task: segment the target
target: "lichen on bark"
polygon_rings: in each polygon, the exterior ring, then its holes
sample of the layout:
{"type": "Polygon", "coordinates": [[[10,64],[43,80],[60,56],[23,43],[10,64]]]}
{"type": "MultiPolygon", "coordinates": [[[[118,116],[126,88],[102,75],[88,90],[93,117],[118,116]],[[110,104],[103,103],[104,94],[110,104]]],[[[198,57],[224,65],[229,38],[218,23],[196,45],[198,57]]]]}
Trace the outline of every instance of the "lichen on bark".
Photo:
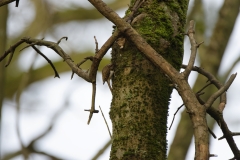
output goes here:
{"type": "MultiPolygon", "coordinates": [[[[111,152],[110,159],[166,159],[167,142],[166,138],[167,130],[167,124],[168,106],[172,89],[170,82],[164,73],[160,72],[134,45],[133,43],[126,39],[124,46],[121,50],[115,42],[112,48],[112,62],[115,74],[112,80],[113,84],[113,97],[111,106],[110,115],[113,125],[113,142],[111,152]]],[[[144,4],[137,10],[137,15],[146,14],[141,20],[133,24],[133,26],[146,40],[151,46],[178,70],[179,70],[182,62],[183,52],[183,30],[185,23],[187,4],[184,8],[180,3],[184,2],[170,1],[146,0],[144,4]]],[[[130,13],[129,9],[126,13],[130,13]]],[[[134,1],[130,4],[133,5],[134,1]]]]}

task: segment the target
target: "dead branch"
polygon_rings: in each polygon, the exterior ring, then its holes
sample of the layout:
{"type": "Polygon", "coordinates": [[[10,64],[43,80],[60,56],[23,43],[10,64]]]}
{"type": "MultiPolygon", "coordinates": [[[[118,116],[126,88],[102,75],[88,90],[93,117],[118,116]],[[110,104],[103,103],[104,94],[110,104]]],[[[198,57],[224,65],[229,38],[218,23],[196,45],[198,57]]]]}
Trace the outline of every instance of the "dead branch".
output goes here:
{"type": "MultiPolygon", "coordinates": [[[[220,103],[217,111],[214,107],[208,107],[207,109],[207,113],[212,117],[213,117],[220,127],[224,135],[223,137],[226,138],[227,142],[231,149],[234,154],[235,157],[240,157],[239,149],[238,148],[232,136],[233,136],[232,132],[229,129],[223,117],[223,109],[225,106],[227,100],[226,97],[226,92],[225,92],[221,94],[220,99],[220,103]]],[[[223,88],[223,85],[210,73],[199,67],[194,66],[191,70],[196,71],[201,74],[208,78],[208,81],[212,84],[213,84],[219,89],[223,88]]],[[[196,96],[200,104],[204,105],[205,103],[204,101],[199,98],[201,90],[196,93],[196,96]]],[[[182,65],[183,68],[187,67],[185,66],[187,65],[182,65]]]]}
{"type": "MultiPolygon", "coordinates": [[[[115,31],[111,37],[107,40],[101,48],[102,49],[98,50],[98,43],[96,43],[96,49],[97,51],[95,55],[92,60],[92,63],[89,74],[89,78],[92,80],[93,88],[92,99],[93,97],[95,98],[96,88],[96,80],[97,70],[101,60],[106,53],[112,45],[119,37],[122,34],[117,30],[115,30],[115,31]],[[95,86],[95,90],[94,87],[94,85],[95,86]],[[94,84],[95,82],[95,85],[94,84]]],[[[124,19],[127,21],[131,22],[134,17],[134,14],[141,5],[143,2],[138,4],[138,2],[141,0],[137,0],[133,8],[133,12],[128,16],[124,19]]],[[[95,105],[92,105],[90,111],[89,109],[85,110],[90,112],[88,123],[89,124],[91,119],[93,115],[93,113],[98,113],[98,110],[95,110],[95,105]]],[[[91,101],[95,104],[95,99],[91,101]]],[[[110,90],[112,91],[111,88],[110,90]]]]}
{"type": "Polygon", "coordinates": [[[33,45],[32,48],[39,54],[43,57],[44,57],[46,61],[50,64],[53,69],[55,74],[54,79],[56,77],[60,78],[60,77],[55,67],[51,61],[52,60],[50,60],[37,48],[33,45]]]}
{"type": "Polygon", "coordinates": [[[237,75],[237,73],[234,74],[233,73],[225,85],[222,87],[210,97],[204,105],[206,108],[209,108],[218,97],[225,92],[226,92],[234,80],[237,75]]]}
{"type": "MultiPolygon", "coordinates": [[[[9,65],[14,54],[15,49],[20,45],[25,42],[25,43],[30,44],[26,47],[32,46],[37,52],[37,53],[44,57],[50,64],[54,70],[55,74],[55,78],[57,76],[58,78],[58,73],[57,73],[55,68],[52,64],[50,60],[48,60],[44,54],[43,54],[38,50],[33,47],[36,45],[41,46],[45,46],[55,51],[58,55],[62,57],[65,62],[67,63],[74,73],[88,82],[92,83],[93,85],[93,91],[94,91],[92,96],[94,99],[96,92],[96,82],[96,78],[98,67],[100,63],[101,60],[106,53],[119,36],[121,32],[115,31],[113,35],[108,39],[97,53],[93,57],[89,57],[85,58],[82,62],[76,65],[73,62],[73,61],[69,55],[65,53],[59,45],[62,39],[66,39],[67,41],[67,37],[64,37],[60,39],[57,43],[49,41],[46,41],[42,39],[40,40],[27,37],[22,38],[21,40],[9,48],[0,58],[0,63],[7,55],[11,55],[8,62],[6,66],[8,66],[9,65]],[[82,69],[78,67],[88,59],[92,60],[92,64],[89,72],[86,72],[82,70],[82,69]]],[[[90,111],[90,114],[88,122],[89,124],[93,113],[99,113],[95,109],[95,98],[92,102],[91,109],[85,111],[90,111]]]]}
{"type": "Polygon", "coordinates": [[[108,124],[104,115],[100,106],[99,105],[100,110],[106,125],[110,136],[111,139],[112,137],[108,124]]]}
{"type": "Polygon", "coordinates": [[[209,128],[208,129],[209,133],[214,137],[215,140],[217,138],[213,131],[209,128]]]}
{"type": "Polygon", "coordinates": [[[95,54],[97,53],[99,49],[98,48],[98,43],[96,37],[97,36],[94,36],[95,44],[96,45],[95,54]]]}
{"type": "Polygon", "coordinates": [[[181,74],[172,66],[159,54],[141,37],[141,35],[136,32],[131,26],[131,25],[126,22],[122,19],[111,9],[103,2],[100,0],[89,0],[89,2],[93,4],[98,11],[117,26],[117,29],[123,33],[128,39],[132,41],[139,50],[155,65],[159,68],[169,77],[172,82],[178,86],[177,89],[183,100],[185,105],[188,109],[191,114],[190,115],[194,128],[194,135],[198,142],[195,146],[196,152],[196,156],[200,159],[207,159],[209,155],[209,145],[208,138],[201,138],[204,137],[208,137],[208,129],[206,121],[206,117],[201,115],[205,115],[205,110],[203,106],[199,103],[195,95],[191,89],[188,83],[185,79],[183,74],[181,74]],[[188,100],[191,99],[191,101],[188,100]],[[200,148],[201,145],[201,150],[200,148]]]}
{"type": "Polygon", "coordinates": [[[237,157],[237,159],[239,159],[238,157],[240,157],[240,153],[238,148],[232,136],[232,132],[229,129],[224,119],[222,114],[214,108],[212,107],[211,107],[207,109],[207,113],[212,117],[213,117],[220,127],[225,137],[225,138],[235,157],[237,157]]]}
{"type": "MultiPolygon", "coordinates": [[[[231,132],[231,135],[234,136],[240,136],[240,132],[231,132]]],[[[221,140],[225,138],[224,134],[222,137],[218,138],[218,140],[221,140]]]]}
{"type": "Polygon", "coordinates": [[[11,54],[11,55],[9,59],[7,64],[4,66],[7,67],[10,63],[12,58],[15,50],[17,47],[23,43],[24,43],[24,40],[21,40],[12,46],[10,46],[10,48],[6,51],[5,52],[0,58],[0,63],[10,52],[11,54]]]}
{"type": "MultiPolygon", "coordinates": [[[[96,41],[96,54],[91,58],[92,64],[89,72],[84,72],[79,66],[87,60],[86,58],[81,64],[74,65],[72,58],[62,50],[59,44],[64,37],[62,38],[56,43],[48,41],[29,38],[26,37],[22,39],[13,46],[8,49],[0,59],[1,62],[9,53],[10,55],[9,61],[6,66],[10,64],[12,58],[15,50],[20,44],[25,43],[30,44],[26,47],[32,46],[40,55],[44,55],[39,51],[39,52],[35,49],[35,45],[44,46],[52,49],[60,56],[64,59],[64,60],[76,74],[92,84],[92,102],[91,109],[85,110],[90,112],[88,123],[89,124],[94,112],[98,114],[98,110],[95,110],[96,82],[97,69],[102,58],[119,36],[120,32],[133,42],[136,46],[150,61],[164,72],[177,87],[176,88],[181,96],[192,120],[194,128],[195,139],[199,142],[195,145],[196,155],[199,159],[207,159],[209,156],[209,148],[207,135],[206,110],[211,116],[216,118],[219,125],[223,131],[225,137],[236,158],[239,159],[240,155],[239,151],[232,137],[233,136],[229,130],[223,118],[222,113],[226,103],[225,93],[230,86],[237,74],[233,74],[225,85],[220,85],[213,81],[209,81],[216,85],[219,90],[210,97],[205,104],[200,98],[201,91],[209,85],[210,83],[203,87],[199,93],[195,95],[188,84],[187,80],[191,71],[195,67],[193,67],[197,51],[197,49],[201,43],[197,44],[194,37],[194,22],[191,20],[188,34],[191,44],[191,56],[188,65],[183,73],[179,73],[160,55],[129,25],[134,17],[134,12],[136,8],[139,8],[144,1],[137,0],[136,2],[131,16],[127,17],[127,19],[121,19],[114,11],[107,7],[107,5],[100,0],[89,0],[102,14],[116,25],[117,29],[114,33],[102,47],[99,51],[98,49],[98,45],[96,41]],[[221,102],[219,106],[219,111],[217,111],[211,106],[213,103],[220,95],[221,102]]],[[[18,4],[19,0],[16,1],[18,4]]]]}
{"type": "MultiPolygon", "coordinates": [[[[205,110],[203,106],[199,104],[199,103],[195,95],[192,91],[188,83],[186,82],[184,74],[180,74],[160,55],[150,46],[147,43],[131,26],[122,19],[112,10],[104,3],[100,0],[89,0],[89,2],[93,4],[103,15],[117,26],[118,30],[125,34],[136,46],[149,60],[163,71],[172,81],[174,83],[178,86],[177,89],[183,100],[190,114],[190,116],[194,126],[202,126],[198,128],[195,127],[194,130],[195,139],[198,139],[198,145],[195,145],[196,152],[196,156],[201,159],[207,159],[209,155],[208,154],[208,140],[201,141],[203,135],[208,137],[207,133],[208,129],[206,122],[206,117],[199,116],[204,114],[205,110]],[[201,142],[202,146],[200,151],[199,146],[201,142]],[[191,99],[191,102],[188,100],[191,99]]],[[[233,152],[235,156],[240,158],[239,152],[235,150],[237,148],[234,148],[233,152]]],[[[220,95],[224,92],[220,91],[217,93],[220,95]]],[[[220,89],[226,91],[226,87],[224,89],[220,89]]],[[[231,147],[232,150],[232,146],[231,147]]]]}
{"type": "Polygon", "coordinates": [[[194,22],[192,19],[189,24],[189,29],[186,35],[188,35],[191,45],[191,52],[189,62],[184,72],[183,73],[184,76],[187,80],[188,78],[195,61],[197,52],[197,48],[204,42],[202,42],[198,44],[197,43],[194,37],[195,32],[194,29],[194,22]]]}
{"type": "MultiPolygon", "coordinates": [[[[76,65],[78,68],[84,63],[88,60],[92,60],[91,61],[93,60],[93,56],[88,56],[90,57],[85,57],[84,60],[83,60],[77,64],[76,65]]],[[[74,71],[72,71],[71,79],[72,79],[74,75],[74,71]]]]}
{"type": "Polygon", "coordinates": [[[87,124],[90,124],[91,119],[93,115],[93,113],[97,113],[100,111],[96,110],[95,109],[95,103],[96,89],[96,82],[94,83],[92,83],[92,100],[91,109],[88,111],[90,112],[88,122],[87,124]]]}
{"type": "MultiPolygon", "coordinates": [[[[42,40],[30,38],[28,37],[24,37],[18,42],[9,48],[0,58],[0,62],[9,54],[14,54],[14,50],[21,44],[25,42],[26,43],[31,45],[32,44],[40,46],[45,46],[52,49],[53,50],[60,56],[64,59],[64,60],[74,72],[75,73],[82,78],[89,82],[91,82],[91,81],[87,73],[86,73],[81,69],[76,66],[73,62],[73,61],[69,55],[65,53],[62,49],[58,44],[58,43],[53,42],[49,41],[42,40]]],[[[6,66],[9,65],[10,62],[12,58],[10,58],[9,61],[6,66]]]]}
{"type": "MultiPolygon", "coordinates": [[[[209,83],[210,83],[214,85],[219,89],[224,86],[217,80],[215,76],[208,72],[203,69],[204,68],[194,66],[193,68],[192,66],[192,70],[195,71],[196,71],[204,76],[208,79],[209,83]]],[[[223,110],[225,107],[227,101],[226,92],[225,92],[221,94],[220,97],[219,111],[222,112],[223,112],[223,110]]],[[[182,68],[185,68],[186,66],[187,65],[182,65],[182,68]]],[[[204,102],[203,102],[202,105],[206,103],[204,102]]],[[[199,98],[199,95],[198,96],[199,98]]]]}
{"type": "Polygon", "coordinates": [[[175,117],[175,116],[180,109],[185,105],[183,104],[179,107],[178,108],[174,114],[171,124],[169,128],[169,130],[170,130],[174,121],[175,117]]]}
{"type": "Polygon", "coordinates": [[[15,7],[18,7],[19,3],[20,0],[1,0],[0,3],[0,7],[4,5],[6,5],[15,1],[16,1],[16,3],[15,7]]]}

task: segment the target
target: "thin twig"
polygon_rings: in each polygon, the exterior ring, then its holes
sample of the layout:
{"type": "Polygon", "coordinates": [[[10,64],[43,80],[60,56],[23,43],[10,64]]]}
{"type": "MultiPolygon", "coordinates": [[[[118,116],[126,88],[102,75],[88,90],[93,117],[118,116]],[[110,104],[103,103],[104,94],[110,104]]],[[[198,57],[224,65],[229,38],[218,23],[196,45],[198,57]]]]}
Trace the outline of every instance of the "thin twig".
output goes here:
{"type": "Polygon", "coordinates": [[[57,43],[58,44],[60,44],[61,40],[64,39],[67,41],[68,39],[69,38],[65,36],[65,37],[60,38],[57,43]]]}
{"type": "Polygon", "coordinates": [[[213,117],[220,127],[225,137],[227,142],[233,153],[235,157],[239,157],[240,155],[239,150],[232,136],[232,132],[229,129],[223,117],[223,114],[222,114],[217,110],[213,107],[211,107],[207,109],[207,113],[212,117],[213,117]]]}
{"type": "MultiPolygon", "coordinates": [[[[7,55],[15,51],[16,48],[23,43],[24,43],[24,40],[21,40],[19,41],[15,44],[13,46],[9,46],[11,47],[6,51],[5,52],[0,58],[0,63],[6,56],[7,58],[7,55]]],[[[7,66],[10,62],[6,65],[7,66]]],[[[11,61],[10,59],[9,61],[11,61]]]]}
{"type": "Polygon", "coordinates": [[[211,135],[216,139],[217,138],[213,131],[208,127],[208,130],[211,135]]]}
{"type": "Polygon", "coordinates": [[[210,97],[204,105],[206,108],[209,108],[218,97],[225,92],[226,92],[234,80],[237,74],[236,72],[234,75],[233,73],[225,85],[222,87],[210,97]]]}
{"type": "Polygon", "coordinates": [[[134,18],[136,12],[141,6],[145,1],[146,0],[139,0],[135,1],[135,2],[132,8],[131,9],[131,13],[125,18],[124,18],[126,21],[127,22],[131,24],[131,23],[134,18]]]}
{"type": "MultiPolygon", "coordinates": [[[[240,136],[240,133],[238,132],[231,132],[231,136],[240,136]]],[[[225,138],[225,135],[221,136],[223,137],[218,138],[218,140],[221,140],[225,138]]]]}
{"type": "Polygon", "coordinates": [[[35,43],[31,43],[33,44],[30,44],[26,46],[19,50],[22,51],[27,48],[33,46],[37,44],[35,43]]]}
{"type": "MultiPolygon", "coordinates": [[[[192,70],[195,71],[196,71],[204,76],[208,78],[208,81],[215,85],[219,90],[220,88],[224,86],[216,79],[216,77],[209,72],[206,71],[202,68],[194,66],[193,68],[192,66],[192,70]]],[[[219,108],[219,112],[222,113],[225,107],[227,100],[226,92],[225,92],[221,94],[220,97],[220,103],[218,107],[219,108]]],[[[182,65],[182,68],[186,68],[188,66],[186,65],[182,65]]],[[[199,94],[197,98],[201,99],[199,97],[199,96],[199,94]]],[[[204,103],[203,101],[202,106],[204,103]]]]}
{"type": "MultiPolygon", "coordinates": [[[[0,7],[13,2],[17,0],[1,0],[0,3],[0,7]]],[[[18,7],[17,3],[16,2],[16,7],[18,7]]]]}
{"type": "Polygon", "coordinates": [[[99,106],[100,110],[103,117],[108,130],[110,137],[111,139],[112,137],[112,136],[107,122],[101,108],[99,104],[99,106]]]}
{"type": "Polygon", "coordinates": [[[87,124],[89,125],[92,117],[93,115],[93,113],[97,113],[100,111],[96,110],[95,109],[95,103],[96,89],[96,82],[93,82],[92,85],[92,100],[91,109],[90,110],[86,110],[84,111],[89,111],[90,112],[89,117],[87,124]]]}
{"type": "Polygon", "coordinates": [[[25,42],[26,43],[31,45],[29,46],[37,45],[41,46],[45,46],[52,49],[53,50],[60,56],[64,59],[64,60],[69,66],[73,71],[75,73],[82,78],[88,82],[90,82],[92,81],[89,77],[88,73],[87,73],[81,69],[77,67],[74,63],[74,62],[68,54],[66,54],[58,44],[54,42],[48,41],[41,39],[35,39],[27,37],[24,37],[18,42],[9,48],[0,59],[0,61],[5,58],[8,54],[15,50],[19,45],[25,42]]]}
{"type": "Polygon", "coordinates": [[[218,157],[218,155],[214,154],[209,154],[209,157],[218,157]]]}
{"type": "Polygon", "coordinates": [[[96,54],[99,50],[98,47],[98,43],[96,37],[97,36],[94,36],[95,44],[96,45],[95,52],[96,54]]]}
{"type": "Polygon", "coordinates": [[[187,79],[188,79],[190,73],[195,61],[197,52],[197,48],[204,42],[202,42],[198,44],[197,43],[195,40],[194,35],[195,34],[194,27],[194,22],[192,19],[189,24],[189,29],[187,33],[188,36],[191,44],[191,54],[188,65],[187,66],[184,72],[183,73],[183,74],[186,80],[187,79]]]}
{"type": "Polygon", "coordinates": [[[210,82],[208,83],[204,86],[202,88],[202,90],[201,88],[198,92],[197,91],[198,95],[203,95],[200,93],[204,93],[202,91],[210,85],[213,83],[210,82]]]}
{"type": "MultiPolygon", "coordinates": [[[[84,60],[83,60],[77,64],[76,65],[78,68],[84,63],[88,60],[91,60],[92,62],[93,57],[91,56],[84,58],[84,60]]],[[[72,79],[74,75],[74,71],[72,69],[72,73],[71,78],[72,79]]]]}
{"type": "Polygon", "coordinates": [[[169,128],[170,131],[171,128],[174,121],[175,117],[175,116],[180,109],[185,105],[183,104],[179,107],[178,108],[174,114],[173,119],[169,128]]]}
{"type": "Polygon", "coordinates": [[[15,48],[12,48],[10,47],[12,51],[11,50],[10,56],[6,65],[4,66],[7,67],[9,65],[12,59],[15,52],[15,48]]]}
{"type": "Polygon", "coordinates": [[[54,79],[56,77],[60,78],[60,77],[55,67],[51,61],[51,60],[48,59],[38,48],[33,45],[32,48],[39,54],[50,64],[53,69],[55,74],[54,79]]]}

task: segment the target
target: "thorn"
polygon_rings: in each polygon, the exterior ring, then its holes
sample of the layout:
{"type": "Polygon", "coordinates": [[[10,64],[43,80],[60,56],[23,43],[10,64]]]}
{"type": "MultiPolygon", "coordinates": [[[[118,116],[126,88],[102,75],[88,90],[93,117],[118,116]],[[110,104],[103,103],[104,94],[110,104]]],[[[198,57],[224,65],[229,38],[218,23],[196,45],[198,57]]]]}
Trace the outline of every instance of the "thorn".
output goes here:
{"type": "Polygon", "coordinates": [[[18,7],[19,3],[20,0],[16,0],[16,6],[14,7],[18,7]]]}

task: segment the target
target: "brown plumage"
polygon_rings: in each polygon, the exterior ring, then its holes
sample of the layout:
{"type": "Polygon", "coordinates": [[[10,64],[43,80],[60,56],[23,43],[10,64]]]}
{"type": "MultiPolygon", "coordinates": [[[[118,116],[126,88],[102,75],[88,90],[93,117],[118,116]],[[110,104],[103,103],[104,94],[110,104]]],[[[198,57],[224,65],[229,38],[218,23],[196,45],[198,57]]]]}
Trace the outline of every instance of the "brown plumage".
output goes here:
{"type": "Polygon", "coordinates": [[[111,68],[112,65],[110,64],[106,65],[102,70],[102,76],[103,84],[109,79],[111,68]]]}
{"type": "Polygon", "coordinates": [[[109,88],[112,92],[112,89],[110,85],[110,80],[113,74],[112,65],[113,64],[109,64],[105,66],[102,70],[102,75],[103,85],[107,80],[107,83],[109,87],[109,88]]]}

